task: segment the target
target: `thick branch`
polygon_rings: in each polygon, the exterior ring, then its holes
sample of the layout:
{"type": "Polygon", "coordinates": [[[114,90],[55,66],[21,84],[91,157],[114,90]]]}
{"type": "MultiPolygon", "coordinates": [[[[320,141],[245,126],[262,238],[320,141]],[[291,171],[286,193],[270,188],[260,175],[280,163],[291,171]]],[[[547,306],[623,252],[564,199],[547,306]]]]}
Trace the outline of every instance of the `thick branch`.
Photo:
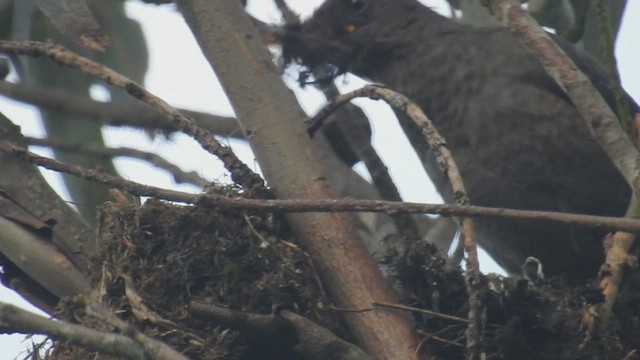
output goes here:
{"type": "Polygon", "coordinates": [[[266,315],[241,312],[213,305],[196,302],[192,302],[190,306],[191,316],[208,319],[216,325],[230,328],[239,331],[253,344],[260,344],[276,352],[280,351],[285,355],[294,354],[299,358],[314,360],[328,359],[345,360],[365,360],[371,358],[359,348],[335,336],[332,332],[305,318],[292,312],[284,310],[277,313],[266,315]]]}
{"type": "MultiPolygon", "coordinates": [[[[261,37],[237,0],[182,0],[178,5],[201,47],[222,83],[238,117],[239,122],[254,151],[267,180],[279,199],[302,198],[310,199],[333,198],[337,196],[327,181],[328,175],[315,151],[320,147],[309,139],[302,121],[303,113],[290,90],[285,86],[261,37]]],[[[335,213],[327,214],[292,214],[287,217],[295,235],[309,253],[332,300],[340,307],[363,307],[375,300],[395,302],[396,296],[362,242],[357,236],[350,216],[335,213]]],[[[344,314],[345,322],[357,343],[371,355],[384,359],[411,359],[416,357],[414,350],[418,343],[417,337],[407,316],[389,311],[377,311],[363,314],[344,314]]]]}
{"type": "Polygon", "coordinates": [[[5,329],[1,329],[2,332],[18,332],[28,334],[39,334],[48,336],[55,339],[61,340],[87,348],[87,349],[125,358],[132,360],[146,360],[148,359],[142,346],[130,338],[122,335],[101,332],[82,326],[61,321],[56,321],[34,314],[10,304],[0,303],[0,326],[5,329]]]}
{"type": "MultiPolygon", "coordinates": [[[[80,269],[86,274],[90,263],[80,247],[85,246],[85,250],[92,251],[94,242],[89,241],[92,235],[91,231],[82,220],[76,211],[55,192],[42,176],[37,167],[19,160],[9,155],[0,155],[0,166],[2,170],[2,176],[0,176],[0,187],[5,196],[10,198],[37,218],[44,222],[52,220],[57,223],[53,231],[55,245],[80,269]]],[[[0,132],[2,132],[2,139],[19,143],[22,138],[18,128],[11,121],[0,114],[0,132]]]]}
{"type": "Polygon", "coordinates": [[[49,238],[43,235],[38,236],[35,231],[28,231],[25,227],[0,216],[0,252],[3,254],[24,272],[47,290],[59,298],[69,296],[73,296],[90,290],[89,280],[59,251],[49,238]]]}

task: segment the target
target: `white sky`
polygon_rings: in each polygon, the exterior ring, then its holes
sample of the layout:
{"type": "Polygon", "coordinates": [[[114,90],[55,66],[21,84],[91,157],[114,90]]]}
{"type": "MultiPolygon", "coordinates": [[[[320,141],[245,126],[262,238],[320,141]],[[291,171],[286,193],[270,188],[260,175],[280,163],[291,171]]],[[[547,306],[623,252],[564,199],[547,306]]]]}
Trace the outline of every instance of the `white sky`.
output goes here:
{"type": "MultiPolygon", "coordinates": [[[[148,37],[151,66],[145,82],[146,88],[175,106],[225,115],[232,115],[233,111],[213,73],[197,46],[188,28],[173,6],[155,6],[134,2],[128,4],[127,10],[130,15],[141,22],[148,37]]],[[[438,196],[393,117],[391,110],[382,102],[360,99],[356,103],[363,106],[371,119],[374,133],[374,144],[389,168],[405,200],[420,202],[442,202],[438,196]],[[400,163],[393,159],[404,159],[400,163]]],[[[186,171],[196,170],[211,180],[228,181],[228,177],[219,162],[188,137],[181,135],[174,136],[171,142],[159,138],[151,142],[142,131],[114,128],[104,132],[109,146],[129,146],[155,152],[178,164],[186,171]]],[[[632,24],[632,19],[640,19],[640,1],[629,1],[622,28],[618,40],[616,53],[624,87],[636,100],[640,99],[640,54],[636,41],[640,38],[640,25],[632,24]]],[[[196,192],[195,188],[188,186],[176,186],[169,175],[137,160],[116,159],[116,163],[120,171],[129,179],[152,185],[196,192]]],[[[0,109],[8,117],[20,125],[26,135],[43,136],[43,131],[34,108],[0,97],[0,109]]],[[[23,335],[0,335],[0,360],[13,358],[27,347],[31,341],[21,342],[23,335]]],[[[265,9],[265,4],[270,6],[273,1],[249,0],[250,11],[263,21],[274,22],[280,18],[274,8],[265,9]]],[[[301,103],[308,112],[313,112],[321,106],[324,100],[316,90],[308,89],[296,92],[301,103]]],[[[308,16],[322,0],[288,0],[289,5],[304,16],[308,16]]],[[[243,161],[257,169],[256,163],[247,145],[238,142],[231,142],[232,146],[243,161]]],[[[0,301],[31,306],[14,293],[0,286],[0,301]]],[[[339,86],[347,91],[362,86],[362,81],[353,77],[347,77],[339,86]]],[[[444,0],[421,1],[445,14],[449,11],[444,0]]],[[[495,271],[495,266],[486,256],[480,259],[484,271],[495,271]]],[[[58,174],[45,171],[47,177],[58,189],[60,183],[58,174]]],[[[295,87],[295,77],[285,75],[288,85],[295,87]]],[[[46,155],[51,154],[38,147],[37,152],[46,155]]],[[[98,87],[95,93],[100,98],[101,93],[98,87]]],[[[64,191],[62,196],[69,199],[64,191]]]]}

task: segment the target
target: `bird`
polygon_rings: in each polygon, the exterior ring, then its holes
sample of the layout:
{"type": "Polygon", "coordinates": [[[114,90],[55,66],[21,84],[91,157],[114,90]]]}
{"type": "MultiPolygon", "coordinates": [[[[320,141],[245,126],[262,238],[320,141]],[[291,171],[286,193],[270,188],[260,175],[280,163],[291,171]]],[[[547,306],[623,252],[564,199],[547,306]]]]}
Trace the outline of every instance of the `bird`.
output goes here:
{"type": "MultiPolygon", "coordinates": [[[[572,101],[547,73],[538,58],[521,44],[509,30],[503,27],[471,27],[439,14],[415,0],[326,0],[308,20],[284,26],[280,40],[285,63],[299,63],[310,69],[330,69],[334,78],[348,72],[380,84],[405,95],[418,104],[444,137],[462,176],[471,204],[481,206],[619,217],[624,216],[632,193],[630,187],[589,130],[572,101]]],[[[475,218],[475,235],[479,244],[508,273],[517,275],[528,257],[537,258],[544,267],[546,276],[562,276],[569,280],[581,280],[595,277],[604,260],[603,231],[544,221],[495,218],[475,218]]],[[[451,188],[417,127],[404,116],[398,116],[400,123],[424,164],[431,179],[446,202],[455,200],[451,188]]],[[[595,59],[559,38],[553,38],[590,79],[609,105],[614,108],[615,100],[608,75],[595,59]]],[[[632,111],[637,112],[639,106],[626,96],[632,111]]]]}

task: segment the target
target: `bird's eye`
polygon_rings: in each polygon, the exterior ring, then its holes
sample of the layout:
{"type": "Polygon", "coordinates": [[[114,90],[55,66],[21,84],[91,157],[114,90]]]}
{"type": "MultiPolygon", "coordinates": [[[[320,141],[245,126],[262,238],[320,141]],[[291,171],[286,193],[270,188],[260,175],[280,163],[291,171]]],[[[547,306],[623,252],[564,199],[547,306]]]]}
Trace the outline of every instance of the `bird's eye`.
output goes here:
{"type": "Polygon", "coordinates": [[[352,11],[355,12],[361,12],[365,9],[366,5],[366,1],[364,0],[350,0],[349,3],[350,6],[352,11]]]}

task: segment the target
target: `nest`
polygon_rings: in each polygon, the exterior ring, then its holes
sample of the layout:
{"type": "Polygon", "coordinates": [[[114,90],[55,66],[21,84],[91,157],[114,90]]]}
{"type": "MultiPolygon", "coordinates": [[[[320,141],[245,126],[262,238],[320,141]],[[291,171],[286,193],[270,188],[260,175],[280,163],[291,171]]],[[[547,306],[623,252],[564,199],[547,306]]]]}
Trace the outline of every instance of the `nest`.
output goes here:
{"type": "MultiPolygon", "coordinates": [[[[103,207],[99,237],[100,251],[93,255],[93,280],[103,301],[121,318],[135,325],[137,329],[166,343],[193,359],[250,359],[255,352],[240,333],[189,316],[189,304],[194,300],[244,312],[268,314],[276,307],[290,309],[338,333],[342,332],[338,314],[328,309],[308,256],[288,238],[288,230],[273,216],[262,216],[170,204],[150,199],[142,207],[109,203],[103,207]]],[[[64,318],[77,320],[86,325],[96,328],[109,328],[84,313],[84,298],[73,298],[62,303],[61,310],[64,318]]],[[[82,358],[83,351],[58,342],[54,354],[64,354],[66,358],[82,358]]]]}
{"type": "MultiPolygon", "coordinates": [[[[285,343],[302,341],[284,334],[259,334],[205,320],[192,314],[190,305],[195,301],[248,314],[276,314],[281,308],[293,311],[349,341],[348,333],[340,319],[340,311],[332,307],[321,288],[318,276],[307,254],[295,242],[282,218],[275,216],[177,205],[151,199],[142,206],[110,203],[103,206],[99,239],[100,249],[93,257],[93,279],[96,296],[122,319],[133,325],[136,329],[165,343],[192,359],[294,359],[285,343]]],[[[493,359],[599,359],[602,353],[625,355],[640,345],[639,334],[640,302],[634,292],[626,291],[621,294],[616,309],[617,316],[599,330],[597,339],[587,339],[582,317],[586,308],[602,301],[599,290],[590,284],[567,285],[562,279],[550,279],[534,286],[523,280],[486,276],[484,301],[487,305],[485,336],[485,351],[493,359]]],[[[468,311],[466,286],[461,271],[451,270],[433,246],[415,241],[404,254],[389,252],[382,262],[393,275],[391,280],[405,305],[465,318],[468,311]]],[[[427,351],[436,359],[465,359],[465,323],[414,312],[417,331],[424,338],[420,348],[427,351]]],[[[60,302],[60,317],[105,331],[116,331],[84,309],[88,299],[78,297],[60,302]]],[[[49,359],[89,358],[89,351],[57,341],[48,355],[49,359]]]]}

